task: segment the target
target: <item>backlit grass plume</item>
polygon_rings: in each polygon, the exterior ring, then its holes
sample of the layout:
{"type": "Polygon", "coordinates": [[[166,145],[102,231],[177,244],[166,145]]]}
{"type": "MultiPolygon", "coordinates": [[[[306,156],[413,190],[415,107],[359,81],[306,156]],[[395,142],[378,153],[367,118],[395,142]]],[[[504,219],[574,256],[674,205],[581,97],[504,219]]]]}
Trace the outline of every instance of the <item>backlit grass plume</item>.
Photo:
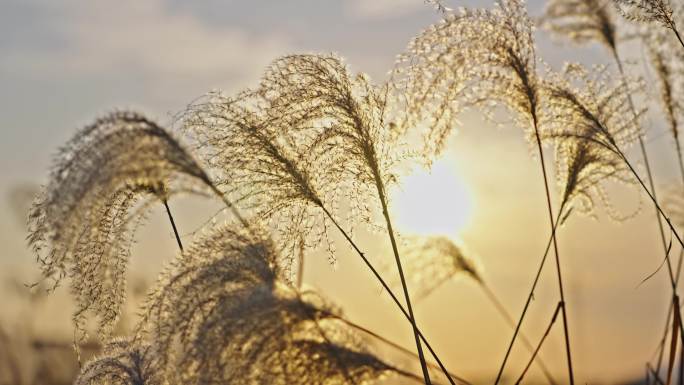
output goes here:
{"type": "Polygon", "coordinates": [[[153,351],[149,345],[140,345],[128,339],[115,339],[104,346],[100,355],[92,359],[82,368],[80,373],[74,382],[74,385],[158,385],[163,384],[157,370],[154,366],[153,351]]]}
{"type": "Polygon", "coordinates": [[[649,31],[651,32],[644,36],[644,41],[648,50],[652,72],[656,75],[661,105],[664,117],[677,148],[678,154],[682,154],[679,143],[679,126],[681,119],[682,108],[680,95],[683,86],[682,81],[682,69],[681,64],[684,57],[674,45],[672,40],[661,31],[649,31]]]}
{"type": "MultiPolygon", "coordinates": [[[[554,250],[563,322],[569,383],[574,384],[570,344],[560,260],[555,233],[556,226],[543,150],[539,117],[542,104],[542,81],[537,72],[533,24],[521,0],[502,0],[496,2],[492,9],[463,9],[456,14],[447,16],[441,23],[431,26],[410,43],[407,53],[401,56],[398,64],[397,87],[405,90],[406,103],[411,110],[425,111],[431,116],[427,156],[432,156],[430,148],[439,151],[452,126],[452,117],[462,106],[477,106],[491,119],[494,106],[503,106],[511,112],[518,126],[524,129],[529,140],[536,145],[539,156],[554,250]],[[437,96],[438,103],[431,99],[434,92],[437,96]]],[[[515,338],[516,333],[499,370],[495,384],[500,381],[515,338]]]]}
{"type": "MultiPolygon", "coordinates": [[[[516,330],[516,322],[482,275],[481,270],[477,263],[462,246],[445,236],[414,236],[406,238],[406,243],[402,254],[405,259],[406,270],[412,287],[418,288],[417,298],[424,298],[428,296],[447,282],[459,276],[466,276],[472,279],[478,285],[497,311],[512,329],[516,330]]],[[[556,384],[544,362],[538,357],[537,363],[549,383],[556,384]]],[[[534,349],[526,335],[521,335],[520,338],[531,353],[534,349]]]]}
{"type": "Polygon", "coordinates": [[[442,22],[432,25],[411,41],[406,53],[400,56],[394,75],[397,89],[403,92],[409,113],[408,124],[413,125],[423,120],[429,126],[428,149],[441,150],[446,138],[453,127],[459,110],[467,106],[478,105],[487,113],[494,104],[504,105],[513,112],[521,127],[531,130],[535,124],[538,104],[536,60],[531,21],[521,1],[505,0],[496,3],[493,9],[462,9],[457,13],[447,15],[442,22]]]}
{"type": "Polygon", "coordinates": [[[88,310],[99,316],[99,333],[107,334],[118,317],[125,295],[125,271],[130,255],[130,247],[136,226],[143,220],[145,213],[144,206],[157,199],[166,203],[170,192],[211,186],[209,179],[195,161],[167,131],[142,115],[131,112],[115,112],[97,120],[77,133],[60,151],[55,159],[47,186],[37,198],[30,212],[28,242],[37,254],[44,279],[53,280],[55,285],[68,276],[77,304],[74,320],[81,339],[85,337],[84,324],[88,310]]]}
{"type": "Polygon", "coordinates": [[[447,281],[459,275],[468,276],[478,282],[482,281],[478,267],[474,261],[463,253],[462,248],[457,245],[450,239],[444,236],[410,236],[405,238],[405,244],[402,248],[402,255],[406,263],[404,263],[408,278],[417,298],[423,298],[429,295],[447,281]]]}
{"type": "Polygon", "coordinates": [[[620,151],[636,142],[641,134],[639,120],[643,111],[634,116],[629,100],[629,94],[638,84],[626,83],[611,84],[605,69],[597,68],[598,75],[592,76],[580,65],[569,65],[566,69],[564,75],[550,74],[549,81],[545,83],[546,102],[542,119],[546,136],[555,141],[558,173],[561,186],[561,207],[567,207],[573,202],[578,203],[574,206],[587,214],[592,212],[596,197],[604,203],[612,217],[620,220],[620,215],[614,210],[603,187],[604,182],[613,182],[633,184],[634,179],[620,151]]]}
{"type": "Polygon", "coordinates": [[[673,16],[674,12],[669,0],[613,0],[618,10],[622,16],[629,20],[637,22],[656,23],[666,28],[676,31],[676,25],[673,16]]]}
{"type": "MultiPolygon", "coordinates": [[[[262,88],[255,91],[246,91],[231,97],[218,93],[213,93],[189,107],[183,118],[184,129],[195,139],[199,153],[216,175],[215,183],[242,207],[254,212],[255,216],[274,224],[283,247],[283,263],[292,273],[297,270],[292,268],[303,242],[310,247],[315,247],[325,239],[325,214],[321,207],[333,210],[336,197],[333,190],[333,182],[338,176],[326,152],[311,150],[313,138],[321,132],[307,126],[308,111],[296,111],[301,106],[275,103],[273,94],[262,88]]],[[[276,61],[264,76],[264,83],[272,79],[281,61],[276,61]]],[[[334,253],[328,254],[334,262],[334,253]]]]}
{"type": "Polygon", "coordinates": [[[389,213],[389,198],[387,188],[398,181],[395,171],[397,165],[404,157],[401,147],[401,133],[391,119],[392,109],[389,85],[374,85],[363,72],[353,76],[338,57],[326,55],[300,55],[287,57],[286,65],[281,67],[270,83],[270,87],[262,81],[262,86],[267,86],[265,92],[275,95],[273,104],[302,109],[309,118],[297,122],[301,125],[324,128],[323,132],[316,140],[312,151],[330,154],[339,166],[340,176],[333,186],[337,190],[348,191],[348,201],[353,208],[354,218],[358,218],[358,213],[373,213],[376,207],[380,207],[400,278],[426,385],[430,384],[429,374],[425,360],[396,241],[389,213]]]}
{"type": "Polygon", "coordinates": [[[576,43],[581,44],[594,41],[603,44],[613,51],[617,49],[617,37],[615,19],[615,13],[609,1],[595,0],[550,0],[546,5],[545,13],[541,20],[543,27],[560,36],[567,38],[576,43]]]}
{"type": "Polygon", "coordinates": [[[199,383],[234,384],[258,383],[281,384],[338,384],[347,383],[364,384],[393,373],[416,378],[391,366],[366,351],[335,312],[316,295],[299,293],[281,279],[282,269],[277,265],[278,257],[272,241],[227,226],[215,229],[184,252],[160,281],[159,286],[147,305],[141,336],[156,342],[159,352],[157,362],[167,381],[195,384],[199,383]]]}
{"type": "MultiPolygon", "coordinates": [[[[393,170],[403,155],[398,149],[399,136],[394,123],[386,120],[390,112],[388,86],[376,86],[363,74],[352,75],[341,59],[333,55],[289,55],[276,60],[265,73],[258,89],[234,100],[203,103],[192,109],[186,125],[198,138],[200,144],[214,145],[217,152],[208,156],[213,166],[238,174],[230,183],[240,183],[240,174],[244,174],[242,190],[249,196],[264,196],[258,203],[266,213],[281,211],[286,222],[286,238],[288,260],[294,260],[303,224],[316,222],[316,215],[323,215],[337,227],[375,273],[374,269],[331,212],[338,196],[346,194],[346,202],[352,207],[350,218],[356,223],[369,221],[376,207],[381,207],[398,267],[400,263],[388,210],[387,186],[397,181],[393,170]]],[[[417,348],[427,383],[428,375],[408,296],[408,290],[404,290],[417,348]]],[[[310,232],[313,227],[304,225],[304,231],[310,232]]],[[[402,283],[403,273],[399,267],[402,283]]]]}

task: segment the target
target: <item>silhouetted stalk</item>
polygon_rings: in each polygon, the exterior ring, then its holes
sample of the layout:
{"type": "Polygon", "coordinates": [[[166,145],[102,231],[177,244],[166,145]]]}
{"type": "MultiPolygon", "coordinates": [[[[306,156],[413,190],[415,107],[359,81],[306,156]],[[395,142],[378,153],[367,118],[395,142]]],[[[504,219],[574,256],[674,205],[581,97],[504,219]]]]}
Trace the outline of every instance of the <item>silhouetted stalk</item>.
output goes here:
{"type": "MultiPolygon", "coordinates": [[[[416,359],[419,359],[418,355],[413,351],[406,348],[380,335],[365,327],[332,313],[326,313],[326,315],[332,317],[349,326],[362,332],[387,345],[399,351],[416,359]]],[[[469,382],[463,378],[449,372],[449,375],[459,381],[465,384],[469,384],[469,382]]],[[[428,366],[435,370],[441,370],[440,366],[429,362],[426,362],[428,366]]]]}
{"type": "MultiPolygon", "coordinates": [[[[673,306],[673,302],[670,302],[666,319],[666,322],[663,334],[663,338],[661,339],[656,369],[659,373],[661,367],[665,343],[669,330],[669,321],[672,314],[673,306]]],[[[678,164],[683,186],[684,188],[684,164],[681,147],[678,136],[674,130],[675,135],[674,136],[675,145],[678,158],[678,164]]],[[[682,269],[682,262],[684,254],[684,249],[680,249],[677,264],[675,280],[675,286],[678,286],[679,281],[682,269]]]]}
{"type": "Polygon", "coordinates": [[[538,344],[532,356],[521,374],[516,382],[516,385],[520,384],[525,375],[529,369],[532,363],[537,355],[543,344],[557,318],[559,312],[564,305],[562,302],[559,302],[554,312],[551,320],[546,330],[538,344]]]}
{"type": "Polygon", "coordinates": [[[170,222],[179,248],[182,253],[184,250],[180,236],[178,231],[172,214],[169,207],[167,199],[163,199],[163,203],[164,205],[170,222]]]}
{"type": "Polygon", "coordinates": [[[431,385],[429,374],[425,360],[418,333],[417,323],[413,311],[409,293],[406,282],[393,229],[386,200],[385,189],[382,180],[373,167],[376,185],[380,201],[382,206],[382,210],[387,227],[388,235],[390,239],[392,248],[399,274],[405,299],[413,329],[414,336],[416,341],[417,351],[421,362],[421,366],[423,373],[426,385],[431,385]]]}
{"type": "Polygon", "coordinates": [[[664,385],[663,381],[660,378],[658,374],[650,365],[651,364],[647,364],[647,367],[651,374],[654,378],[655,383],[660,385],[664,385]]]}
{"type": "MultiPolygon", "coordinates": [[[[342,228],[332,215],[323,205],[319,205],[319,206],[355,251],[360,257],[395,303],[402,312],[407,320],[411,322],[412,319],[401,303],[377,270],[371,263],[345,230],[342,228]]],[[[423,334],[417,329],[418,335],[430,352],[449,381],[451,385],[455,385],[455,383],[449,372],[432,348],[423,334]]]]}
{"type": "MultiPolygon", "coordinates": [[[[492,303],[499,313],[513,330],[517,330],[517,324],[496,295],[491,289],[490,287],[483,282],[480,282],[480,287],[485,293],[487,297],[492,303]]],[[[540,356],[536,361],[540,369],[550,384],[555,385],[556,383],[540,356]]],[[[523,343],[530,352],[531,353],[534,351],[534,347],[529,340],[524,334],[520,334],[520,338],[523,343]]]]}
{"type": "Polygon", "coordinates": [[[536,115],[533,113],[533,120],[537,147],[540,155],[541,166],[544,182],[547,204],[549,218],[552,231],[552,238],[555,257],[558,284],[559,290],[560,300],[562,304],[562,315],[568,370],[569,381],[570,385],[574,385],[574,378],[570,346],[570,341],[567,321],[566,308],[560,263],[554,220],[548,180],[545,164],[542,145],[537,122],[536,115]]]}
{"type": "MultiPolygon", "coordinates": [[[[684,244],[672,225],[668,217],[664,214],[657,201],[656,191],[648,156],[642,136],[639,136],[639,144],[647,175],[649,184],[651,191],[647,188],[632,166],[627,160],[623,153],[618,149],[620,155],[634,174],[653,202],[656,210],[656,217],[662,244],[665,251],[665,257],[672,290],[672,294],[673,300],[678,297],[677,292],[677,281],[675,278],[671,263],[666,239],[660,215],[664,218],[680,244],[684,249],[684,244]]],[[[626,84],[626,76],[622,62],[616,49],[612,48],[612,53],[618,67],[623,83],[626,84]]],[[[682,163],[682,153],[678,140],[675,139],[680,171],[684,183],[684,166],[682,163]]],[[[636,111],[631,93],[627,94],[631,109],[636,117],[636,111]]],[[[681,323],[679,324],[680,334],[684,332],[681,323]]],[[[662,356],[659,358],[658,369],[659,371],[662,356]]],[[[679,40],[679,35],[674,27],[673,29],[679,40]]],[[[681,318],[681,313],[676,316],[681,318]]]]}
{"type": "Polygon", "coordinates": [[[681,37],[679,32],[678,31],[675,27],[676,26],[672,25],[671,28],[677,38],[680,43],[680,44],[684,49],[684,42],[681,37]]]}
{"type": "MultiPolygon", "coordinates": [[[[658,205],[656,197],[656,192],[649,160],[644,141],[642,136],[639,136],[639,145],[644,163],[650,188],[650,192],[642,182],[642,185],[652,197],[654,204],[656,207],[656,215],[662,244],[664,250],[667,254],[667,243],[659,213],[662,213],[658,205]]],[[[614,47],[612,50],[613,57],[618,67],[623,84],[627,84],[625,71],[621,60],[617,51],[614,47]]],[[[666,255],[666,261],[673,291],[673,296],[676,292],[676,288],[673,271],[669,257],[670,256],[666,255]]],[[[630,106],[634,115],[636,116],[636,111],[631,93],[628,93],[627,95],[630,106]]],[[[627,162],[631,170],[636,174],[631,165],[627,162]]],[[[626,158],[621,154],[623,158],[626,162],[626,158]]]]}
{"type": "Polygon", "coordinates": [[[552,229],[552,233],[549,237],[538,269],[537,270],[532,286],[529,292],[524,306],[510,342],[503,360],[501,364],[495,381],[495,385],[500,381],[508,359],[515,341],[520,331],[521,326],[532,300],[534,296],[534,292],[538,283],[544,265],[549,252],[556,229],[559,222],[564,205],[561,205],[561,208],[552,229]]]}

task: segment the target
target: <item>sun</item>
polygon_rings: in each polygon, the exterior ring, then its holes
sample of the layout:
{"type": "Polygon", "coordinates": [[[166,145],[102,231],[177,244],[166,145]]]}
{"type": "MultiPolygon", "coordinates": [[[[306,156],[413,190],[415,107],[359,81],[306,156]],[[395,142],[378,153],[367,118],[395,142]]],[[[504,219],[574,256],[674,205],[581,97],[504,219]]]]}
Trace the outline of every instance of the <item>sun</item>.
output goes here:
{"type": "Polygon", "coordinates": [[[402,179],[402,185],[395,190],[393,196],[393,204],[395,220],[399,231],[416,234],[438,234],[450,236],[457,236],[470,220],[473,209],[473,202],[472,195],[453,165],[445,159],[434,163],[431,170],[418,170],[402,179]]]}

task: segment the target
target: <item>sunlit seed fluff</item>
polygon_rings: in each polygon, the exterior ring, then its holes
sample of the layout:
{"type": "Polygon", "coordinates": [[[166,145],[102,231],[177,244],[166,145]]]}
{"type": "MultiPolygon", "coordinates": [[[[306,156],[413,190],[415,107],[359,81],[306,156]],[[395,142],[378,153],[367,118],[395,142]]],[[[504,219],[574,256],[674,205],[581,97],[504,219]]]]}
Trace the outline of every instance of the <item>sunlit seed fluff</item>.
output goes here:
{"type": "Polygon", "coordinates": [[[552,0],[547,3],[542,20],[543,27],[560,36],[580,44],[594,41],[603,44],[612,50],[616,49],[617,40],[614,10],[609,1],[595,0],[552,0]]]}
{"type": "Polygon", "coordinates": [[[635,22],[644,23],[652,23],[661,25],[663,27],[673,30],[677,29],[673,15],[673,9],[669,0],[613,0],[620,14],[627,19],[635,22]]]}
{"type": "Polygon", "coordinates": [[[392,171],[393,166],[407,155],[398,149],[396,127],[384,118],[390,113],[385,87],[373,86],[365,74],[352,75],[340,58],[330,55],[286,55],[276,60],[267,68],[258,87],[232,98],[214,94],[190,107],[185,117],[186,130],[196,138],[198,145],[204,148],[203,157],[221,176],[221,184],[242,206],[257,211],[257,216],[268,219],[276,226],[283,245],[283,256],[289,266],[296,258],[302,234],[306,234],[306,246],[315,246],[328,239],[327,230],[331,225],[327,222],[323,208],[335,215],[338,202],[345,196],[351,207],[349,218],[368,220],[378,199],[368,199],[375,192],[377,180],[389,185],[397,180],[392,171]]]}
{"type": "Polygon", "coordinates": [[[141,345],[127,339],[115,339],[104,346],[100,355],[92,359],[84,365],[73,385],[159,385],[163,384],[158,375],[158,371],[153,365],[153,349],[148,345],[141,345]]]}
{"type": "MultiPolygon", "coordinates": [[[[288,110],[282,110],[285,115],[293,105],[305,119],[297,118],[290,122],[291,130],[317,128],[319,133],[310,149],[313,153],[326,154],[330,160],[327,164],[334,176],[331,180],[331,187],[338,193],[347,193],[347,201],[354,207],[353,214],[362,217],[370,217],[378,203],[378,189],[382,190],[397,182],[396,167],[410,156],[401,140],[401,135],[392,119],[394,112],[387,85],[375,85],[364,73],[352,74],[340,58],[332,55],[295,55],[282,59],[287,63],[286,70],[275,71],[271,81],[262,83],[262,87],[274,95],[272,103],[279,106],[287,106],[288,110]]],[[[317,167],[309,163],[308,167],[317,167]]]]}
{"type": "Polygon", "coordinates": [[[460,275],[468,276],[478,282],[482,282],[480,270],[475,261],[466,255],[462,247],[446,236],[431,236],[427,237],[411,236],[405,238],[405,243],[402,252],[404,267],[414,294],[418,298],[427,296],[447,281],[460,275]]]}
{"type": "Polygon", "coordinates": [[[300,92],[319,94],[324,90],[292,88],[298,84],[290,85],[281,80],[293,69],[287,57],[275,61],[264,75],[261,87],[230,97],[215,92],[189,107],[184,116],[184,129],[195,139],[200,156],[218,176],[217,185],[229,194],[240,207],[253,212],[255,216],[265,220],[276,228],[278,239],[282,241],[285,264],[291,271],[304,234],[307,246],[315,247],[326,238],[323,205],[333,212],[336,205],[336,192],[333,187],[338,175],[335,169],[340,166],[332,162],[327,151],[316,146],[316,140],[322,133],[323,127],[316,127],[311,122],[326,113],[309,104],[289,103],[287,95],[300,92]]]}
{"type": "Polygon", "coordinates": [[[270,240],[227,227],[220,227],[190,247],[165,274],[147,305],[139,337],[155,342],[159,353],[155,362],[160,369],[164,379],[170,383],[203,384],[365,384],[396,371],[390,366],[364,350],[358,339],[354,339],[332,309],[314,295],[301,295],[280,279],[280,270],[276,263],[280,259],[270,240]]]}
{"type": "Polygon", "coordinates": [[[558,177],[561,188],[561,205],[568,210],[571,206],[589,215],[593,212],[595,198],[600,200],[614,219],[624,219],[613,207],[603,187],[606,182],[612,182],[632,184],[634,182],[625,162],[619,155],[623,149],[635,142],[640,134],[639,121],[642,111],[634,113],[629,101],[629,93],[635,90],[637,83],[626,83],[610,84],[604,69],[597,69],[598,76],[593,77],[579,65],[572,65],[567,67],[563,75],[550,73],[544,86],[545,102],[541,119],[544,137],[555,141],[558,177]]]}
{"type": "Polygon", "coordinates": [[[489,117],[493,103],[504,105],[514,113],[521,127],[532,129],[535,123],[538,103],[535,48],[532,34],[533,26],[522,1],[512,0],[497,1],[492,9],[465,9],[428,28],[411,42],[406,53],[400,56],[394,76],[395,86],[408,112],[404,124],[411,127],[422,123],[428,126],[428,153],[441,150],[449,133],[455,125],[459,110],[469,106],[480,106],[489,117]]]}
{"type": "Polygon", "coordinates": [[[77,133],[60,151],[54,161],[48,184],[36,199],[29,215],[29,244],[36,251],[43,276],[57,285],[64,277],[69,277],[71,286],[77,305],[74,319],[80,338],[84,338],[84,324],[88,310],[98,316],[100,333],[107,334],[119,315],[125,294],[125,271],[130,255],[129,247],[136,227],[145,216],[144,206],[156,198],[166,199],[172,191],[209,184],[208,178],[195,161],[166,130],[141,115],[131,112],[115,112],[97,120],[77,133]]]}

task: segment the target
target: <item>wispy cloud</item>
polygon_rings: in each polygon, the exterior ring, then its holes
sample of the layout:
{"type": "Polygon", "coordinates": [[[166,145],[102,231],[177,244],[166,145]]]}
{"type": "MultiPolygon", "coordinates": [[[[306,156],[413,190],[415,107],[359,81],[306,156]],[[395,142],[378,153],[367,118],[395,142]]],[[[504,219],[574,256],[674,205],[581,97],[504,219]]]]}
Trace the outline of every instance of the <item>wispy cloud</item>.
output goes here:
{"type": "MultiPolygon", "coordinates": [[[[122,0],[114,4],[74,1],[64,1],[58,6],[48,2],[32,2],[32,9],[49,9],[60,16],[52,18],[45,17],[34,21],[42,25],[42,32],[58,43],[46,47],[43,36],[31,42],[29,35],[16,38],[26,39],[23,44],[9,45],[0,64],[0,71],[11,74],[54,76],[105,76],[109,74],[135,73],[149,82],[188,78],[196,82],[200,79],[253,80],[274,56],[291,50],[286,37],[265,34],[257,36],[231,26],[209,26],[189,14],[169,11],[163,0],[150,0],[142,2],[133,0],[122,0]]],[[[40,12],[34,16],[40,18],[40,12]]]]}

